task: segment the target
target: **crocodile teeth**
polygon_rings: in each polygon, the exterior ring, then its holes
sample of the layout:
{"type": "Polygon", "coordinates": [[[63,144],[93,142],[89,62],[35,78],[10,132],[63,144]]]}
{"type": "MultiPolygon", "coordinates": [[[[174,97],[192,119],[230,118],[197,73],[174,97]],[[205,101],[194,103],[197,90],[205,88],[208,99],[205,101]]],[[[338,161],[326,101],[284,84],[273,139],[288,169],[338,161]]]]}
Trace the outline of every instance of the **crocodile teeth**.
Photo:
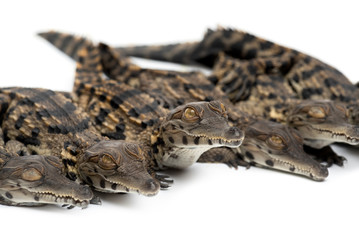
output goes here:
{"type": "Polygon", "coordinates": [[[87,200],[81,200],[68,195],[57,195],[53,193],[49,192],[37,192],[39,193],[35,193],[35,198],[39,200],[43,200],[60,204],[64,204],[71,205],[84,208],[85,207],[89,204],[89,201],[87,200]]]}

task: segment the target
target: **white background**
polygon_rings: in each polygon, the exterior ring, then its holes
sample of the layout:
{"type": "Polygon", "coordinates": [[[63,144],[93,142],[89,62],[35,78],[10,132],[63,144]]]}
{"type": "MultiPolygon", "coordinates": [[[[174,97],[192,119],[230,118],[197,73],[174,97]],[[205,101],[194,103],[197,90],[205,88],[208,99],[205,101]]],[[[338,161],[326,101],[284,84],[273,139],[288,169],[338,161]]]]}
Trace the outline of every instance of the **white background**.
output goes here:
{"type": "MultiPolygon", "coordinates": [[[[283,173],[255,168],[234,170],[222,165],[198,164],[183,172],[169,171],[176,182],[170,190],[160,192],[157,196],[149,198],[137,195],[101,195],[103,202],[102,206],[91,206],[84,210],[78,209],[68,210],[53,206],[34,208],[0,206],[1,238],[10,237],[14,239],[144,239],[285,239],[358,239],[359,193],[359,166],[358,151],[351,148],[336,147],[339,153],[346,156],[348,161],[343,168],[337,167],[330,168],[330,175],[325,182],[315,182],[308,179],[283,173]]],[[[50,88],[56,90],[71,91],[75,64],[34,35],[38,32],[52,29],[85,35],[96,41],[103,41],[112,45],[167,43],[180,41],[199,40],[208,27],[215,28],[218,24],[245,30],[262,37],[308,53],[336,67],[354,82],[359,80],[358,64],[359,48],[358,24],[359,20],[358,8],[353,1],[212,1],[175,1],[48,1],[10,1],[0,3],[0,86],[24,86],[50,88]]]]}

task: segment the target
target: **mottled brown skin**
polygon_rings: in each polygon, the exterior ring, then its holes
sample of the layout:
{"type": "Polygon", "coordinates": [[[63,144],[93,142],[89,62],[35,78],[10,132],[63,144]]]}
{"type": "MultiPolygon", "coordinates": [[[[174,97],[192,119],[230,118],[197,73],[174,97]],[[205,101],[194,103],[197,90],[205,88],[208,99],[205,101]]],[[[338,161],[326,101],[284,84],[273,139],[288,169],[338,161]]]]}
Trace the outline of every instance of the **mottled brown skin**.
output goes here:
{"type": "Polygon", "coordinates": [[[250,92],[255,83],[257,77],[263,75],[277,75],[281,76],[296,97],[302,99],[328,99],[338,101],[345,103],[352,103],[357,101],[356,96],[358,91],[352,83],[341,73],[336,69],[306,54],[297,51],[274,43],[239,30],[220,28],[216,30],[208,30],[203,39],[199,42],[175,44],[158,46],[139,46],[115,49],[120,53],[127,56],[134,56],[167,61],[190,64],[196,63],[201,64],[214,69],[214,75],[218,77],[217,82],[221,87],[222,90],[228,94],[232,101],[245,100],[251,95],[250,92]],[[240,61],[232,61],[232,59],[223,57],[226,55],[240,61]]]}
{"type": "Polygon", "coordinates": [[[85,183],[96,190],[115,193],[122,192],[138,192],[145,195],[154,195],[159,191],[161,182],[155,179],[156,175],[151,167],[150,159],[139,144],[121,141],[111,141],[99,134],[92,124],[88,115],[81,110],[62,94],[44,89],[22,88],[4,88],[0,90],[2,97],[2,106],[6,106],[2,112],[1,119],[1,126],[4,132],[4,138],[6,142],[17,141],[23,143],[31,154],[48,155],[56,158],[62,166],[62,173],[70,180],[80,183],[85,183]],[[132,171],[126,171],[122,169],[132,169],[132,171]],[[5,99],[10,100],[5,103],[5,99]]]}
{"type": "MultiPolygon", "coordinates": [[[[310,99],[315,101],[321,99],[328,99],[348,104],[346,116],[343,122],[342,113],[337,111],[332,113],[339,113],[338,124],[330,126],[333,133],[346,135],[351,143],[351,137],[357,138],[357,131],[352,124],[357,125],[358,105],[355,95],[358,91],[343,74],[334,68],[310,56],[289,48],[284,47],[241,31],[221,28],[215,31],[209,30],[200,42],[158,46],[146,46],[123,48],[117,49],[120,53],[133,56],[184,63],[197,63],[213,68],[214,83],[226,93],[233,102],[246,100],[253,101],[248,103],[250,109],[258,103],[262,103],[262,113],[265,117],[277,120],[286,116],[281,113],[288,112],[288,107],[283,107],[289,99],[310,99]],[[274,109],[270,106],[275,106],[282,110],[274,109]],[[346,130],[343,125],[347,126],[346,130]]],[[[342,158],[333,154],[330,158],[342,165],[342,158]]],[[[288,105],[295,105],[296,101],[290,100],[288,105]]],[[[324,152],[335,152],[325,150],[324,152]]],[[[318,151],[310,151],[313,153],[318,151]]]]}
{"type": "MultiPolygon", "coordinates": [[[[235,96],[247,101],[240,101],[238,104],[242,110],[251,109],[253,113],[268,119],[289,124],[289,125],[298,129],[306,140],[305,142],[307,152],[313,154],[330,165],[334,163],[342,166],[345,158],[337,155],[328,145],[333,142],[341,142],[353,145],[358,143],[359,135],[358,128],[353,121],[353,115],[348,109],[347,105],[330,100],[322,100],[315,98],[309,100],[301,98],[283,73],[280,63],[287,65],[285,60],[278,63],[277,56],[273,58],[271,71],[263,73],[263,69],[258,72],[250,78],[244,77],[238,73],[244,73],[246,69],[261,69],[253,66],[264,61],[261,58],[248,61],[236,59],[220,54],[218,61],[214,69],[214,74],[221,84],[236,82],[237,86],[232,85],[232,90],[238,87],[238,91],[233,91],[235,96]],[[241,90],[244,85],[251,87],[245,92],[241,90]],[[314,150],[322,148],[322,151],[314,150]],[[313,115],[313,110],[317,113],[313,115]],[[297,115],[300,111],[301,115],[297,115]]],[[[307,89],[303,91],[305,97],[306,92],[312,92],[307,89]]],[[[321,77],[326,73],[323,69],[324,73],[320,72],[321,77]]],[[[267,64],[271,61],[266,60],[267,64]]]]}
{"type": "Polygon", "coordinates": [[[308,55],[255,36],[245,32],[231,29],[220,28],[216,30],[208,30],[203,39],[199,42],[175,44],[158,46],[139,46],[115,49],[120,53],[129,56],[134,56],[167,61],[190,64],[197,63],[214,69],[214,73],[223,75],[218,83],[225,92],[230,96],[232,101],[236,101],[246,99],[250,96],[249,92],[254,84],[255,79],[258,75],[278,73],[283,77],[297,98],[304,99],[328,99],[338,101],[345,103],[357,103],[358,90],[341,72],[325,63],[308,55]],[[240,60],[238,63],[227,64],[227,69],[224,68],[223,61],[217,59],[222,53],[240,60]]]}
{"type": "MultiPolygon", "coordinates": [[[[85,185],[81,185],[65,177],[61,172],[62,166],[61,162],[58,158],[51,156],[31,155],[29,156],[14,156],[7,160],[0,170],[0,204],[15,206],[37,206],[47,204],[59,204],[71,208],[76,206],[84,208],[91,202],[94,196],[89,186],[85,185]]],[[[95,203],[100,204],[99,199],[95,203]]]]}
{"type": "MultiPolygon", "coordinates": [[[[210,79],[200,73],[196,72],[183,73],[170,71],[161,71],[149,69],[145,69],[132,65],[126,67],[120,57],[104,44],[98,45],[101,52],[101,61],[104,72],[112,79],[116,79],[120,84],[125,83],[135,87],[157,99],[160,104],[165,108],[173,109],[177,105],[195,100],[208,101],[215,99],[220,99],[228,108],[229,119],[236,125],[240,126],[244,129],[250,131],[254,125],[251,118],[237,109],[234,109],[228,98],[219,88],[214,86],[210,79]]],[[[294,141],[295,137],[287,137],[293,134],[286,128],[279,124],[268,122],[272,129],[277,129],[277,135],[287,145],[302,149],[300,154],[291,155],[290,151],[277,155],[289,162],[292,158],[293,165],[298,167],[283,167],[277,159],[273,158],[269,164],[265,164],[265,167],[279,169],[307,176],[316,180],[323,180],[328,174],[327,170],[304,153],[302,143],[294,141]],[[301,167],[306,165],[309,170],[306,172],[300,172],[301,167]],[[318,168],[313,168],[314,164],[318,168]],[[319,171],[314,169],[322,169],[319,171]]],[[[263,149],[249,149],[241,148],[235,151],[225,148],[215,148],[205,152],[199,160],[199,162],[220,162],[236,168],[240,165],[248,166],[256,161],[259,163],[265,163],[265,160],[271,159],[267,151],[274,152],[273,146],[267,144],[263,144],[263,149]],[[257,159],[250,158],[256,151],[264,154],[258,154],[257,159]],[[253,150],[253,154],[249,153],[253,150]]],[[[254,148],[260,144],[263,140],[257,139],[258,143],[254,148]]],[[[273,132],[267,132],[268,136],[272,136],[273,132]]],[[[258,121],[263,125],[267,121],[258,121]]],[[[46,38],[46,33],[41,35],[46,38]]],[[[60,44],[55,45],[61,48],[60,44]]],[[[71,56],[75,59],[79,57],[71,56]]],[[[59,37],[64,38],[61,34],[59,37]]],[[[262,166],[263,164],[256,164],[262,166]]]]}
{"type": "Polygon", "coordinates": [[[36,155],[28,156],[20,156],[15,152],[11,151],[5,143],[2,129],[0,127],[0,204],[15,206],[36,206],[46,204],[64,204],[70,208],[77,206],[84,208],[92,201],[94,203],[100,203],[98,199],[94,199],[94,196],[88,185],[80,185],[75,182],[68,179],[62,173],[63,164],[57,157],[36,155]]]}
{"type": "MultiPolygon", "coordinates": [[[[125,83],[104,79],[99,81],[102,75],[98,68],[88,67],[87,58],[83,64],[78,64],[74,90],[78,98],[79,103],[90,115],[94,120],[98,129],[102,134],[112,138],[116,138],[139,141],[148,147],[147,151],[156,158],[157,167],[163,168],[163,166],[179,168],[187,167],[196,161],[201,153],[217,145],[221,146],[236,147],[242,142],[243,134],[239,129],[228,126],[227,114],[223,105],[217,101],[205,102],[190,102],[170,110],[161,104],[161,101],[125,83]],[[194,116],[187,116],[192,111],[194,116]]],[[[87,54],[91,55],[92,48],[87,54]]]]}
{"type": "MultiPolygon", "coordinates": [[[[70,46],[78,46],[77,42],[85,43],[72,58],[78,60],[74,92],[77,97],[79,105],[87,111],[101,134],[113,139],[123,139],[141,142],[147,147],[146,151],[155,158],[158,168],[171,167],[182,168],[187,167],[196,161],[201,153],[215,146],[222,146],[235,147],[239,146],[243,139],[243,133],[237,128],[228,125],[227,114],[223,105],[217,101],[205,102],[182,102],[175,105],[157,97],[155,90],[142,91],[136,87],[145,77],[161,77],[164,73],[147,72],[137,66],[128,64],[120,59],[106,59],[106,55],[101,55],[105,46],[96,47],[89,42],[75,37],[66,44],[70,46]],[[103,73],[102,62],[106,62],[106,66],[112,67],[111,71],[122,78],[113,80],[104,78],[103,73]],[[193,112],[193,118],[187,116],[188,112],[193,112]]],[[[40,34],[64,51],[61,40],[68,39],[68,35],[53,32],[40,34]]]]}
{"type": "MultiPolygon", "coordinates": [[[[279,124],[273,123],[267,121],[255,119],[255,109],[259,109],[262,113],[264,106],[251,106],[249,109],[245,103],[239,102],[236,106],[232,106],[227,96],[219,88],[219,86],[212,85],[218,78],[214,75],[207,77],[200,73],[196,72],[187,73],[162,71],[147,69],[142,69],[141,76],[137,80],[138,87],[144,91],[149,88],[156,94],[168,100],[172,98],[172,102],[181,101],[190,101],[194,99],[199,99],[203,100],[212,98],[219,99],[227,105],[230,118],[234,125],[242,126],[245,132],[251,131],[252,127],[256,124],[261,124],[263,129],[271,130],[266,135],[271,136],[276,132],[287,146],[292,145],[302,150],[300,154],[291,155],[291,151],[283,152],[271,158],[278,160],[282,158],[283,162],[292,162],[292,166],[297,166],[298,169],[304,169],[303,165],[312,170],[299,173],[314,178],[319,175],[316,180],[325,178],[327,174],[319,164],[313,162],[311,158],[304,153],[302,141],[296,142],[294,137],[288,137],[294,134],[295,130],[291,130],[279,124]],[[311,171],[315,171],[315,174],[309,175],[311,171]],[[272,126],[270,128],[263,127],[264,125],[272,126]],[[253,117],[248,117],[249,112],[253,117]],[[147,73],[148,77],[144,77],[147,73]]],[[[243,159],[253,165],[253,159],[248,158],[246,146],[244,145],[240,147],[240,154],[228,154],[229,151],[223,149],[214,149],[207,152],[201,157],[200,162],[214,162],[213,158],[220,161],[234,166],[243,165],[243,159]],[[234,161],[238,164],[233,165],[234,161]]],[[[126,80],[126,78],[116,77],[119,68],[120,64],[115,65],[116,53],[112,52],[113,55],[111,59],[111,49],[102,44],[100,47],[104,56],[102,61],[105,72],[115,79],[126,80]]],[[[254,152],[260,152],[263,154],[257,154],[257,165],[269,167],[292,172],[299,172],[293,171],[294,167],[286,168],[277,163],[272,165],[264,164],[263,158],[271,159],[265,150],[271,149],[273,146],[267,144],[261,149],[250,149],[254,152]]],[[[277,104],[283,101],[290,98],[289,94],[283,94],[283,96],[277,95],[277,104]]],[[[277,93],[282,93],[285,86],[278,83],[277,93]]],[[[333,160],[325,158],[329,165],[333,160]]],[[[267,94],[264,88],[259,90],[267,94]]],[[[254,138],[254,136],[249,137],[246,133],[247,139],[254,138]]],[[[266,107],[274,105],[274,103],[266,105],[266,107]]],[[[261,140],[255,138],[255,141],[261,142],[261,140]]],[[[257,116],[263,117],[261,113],[257,116]]],[[[339,156],[335,159],[341,159],[339,156]]],[[[258,65],[264,64],[259,62],[258,65]]]]}

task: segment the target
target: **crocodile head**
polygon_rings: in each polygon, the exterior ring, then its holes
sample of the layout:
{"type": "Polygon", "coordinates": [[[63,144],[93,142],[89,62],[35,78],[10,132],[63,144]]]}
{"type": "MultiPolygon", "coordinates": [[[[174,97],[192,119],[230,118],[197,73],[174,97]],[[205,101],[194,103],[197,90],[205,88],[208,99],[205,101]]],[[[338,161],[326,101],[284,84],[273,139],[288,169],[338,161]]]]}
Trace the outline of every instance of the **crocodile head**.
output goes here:
{"type": "Polygon", "coordinates": [[[214,147],[238,147],[242,142],[244,138],[244,133],[236,127],[231,127],[228,123],[228,118],[226,110],[223,104],[217,101],[209,102],[193,102],[177,107],[170,112],[161,126],[161,137],[164,154],[159,161],[159,165],[163,165],[169,167],[180,168],[184,168],[189,166],[196,162],[202,153],[214,147]]]}
{"type": "Polygon", "coordinates": [[[243,143],[240,147],[240,150],[245,160],[256,165],[306,176],[317,181],[323,181],[328,175],[327,168],[311,158],[311,157],[303,151],[303,140],[297,131],[285,125],[269,121],[259,120],[248,126],[245,132],[246,137],[243,143]]]}
{"type": "Polygon", "coordinates": [[[160,183],[149,174],[148,161],[149,161],[144,151],[142,151],[140,145],[133,143],[128,143],[119,140],[107,141],[104,140],[99,142],[86,150],[80,162],[78,169],[80,177],[86,182],[98,191],[115,193],[124,192],[136,192],[148,196],[155,195],[160,190],[160,183]]]}
{"type": "Polygon", "coordinates": [[[310,146],[316,148],[321,148],[334,142],[341,142],[353,145],[359,144],[359,127],[350,123],[350,118],[346,106],[342,104],[327,100],[304,100],[292,107],[288,113],[287,122],[289,125],[297,129],[305,140],[305,143],[310,146]]]}
{"type": "Polygon", "coordinates": [[[14,157],[5,162],[3,166],[0,170],[0,203],[10,205],[33,206],[47,204],[64,204],[72,206],[86,207],[93,197],[93,193],[88,186],[79,184],[66,178],[61,172],[62,167],[61,160],[55,157],[49,156],[32,155],[28,156],[14,157]]]}

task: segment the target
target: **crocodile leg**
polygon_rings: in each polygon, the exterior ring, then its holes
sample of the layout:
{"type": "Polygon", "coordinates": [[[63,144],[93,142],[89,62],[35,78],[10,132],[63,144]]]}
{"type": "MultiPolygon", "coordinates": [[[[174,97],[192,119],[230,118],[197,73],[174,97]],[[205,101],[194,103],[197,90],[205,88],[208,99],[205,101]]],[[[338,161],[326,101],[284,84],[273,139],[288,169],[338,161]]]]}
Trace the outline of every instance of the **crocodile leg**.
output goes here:
{"type": "Polygon", "coordinates": [[[332,148],[330,146],[326,146],[320,149],[313,148],[309,146],[305,145],[304,146],[304,151],[309,154],[313,156],[314,156],[314,158],[320,162],[322,162],[326,163],[326,166],[329,167],[333,165],[334,164],[339,166],[343,166],[346,159],[345,157],[341,156],[334,152],[332,148]]]}
{"type": "Polygon", "coordinates": [[[248,162],[244,161],[243,156],[239,153],[237,149],[229,148],[221,147],[223,148],[214,148],[209,150],[202,154],[199,160],[197,161],[200,163],[223,163],[230,167],[232,167],[236,169],[240,166],[243,166],[249,169],[250,165],[248,162]]]}

